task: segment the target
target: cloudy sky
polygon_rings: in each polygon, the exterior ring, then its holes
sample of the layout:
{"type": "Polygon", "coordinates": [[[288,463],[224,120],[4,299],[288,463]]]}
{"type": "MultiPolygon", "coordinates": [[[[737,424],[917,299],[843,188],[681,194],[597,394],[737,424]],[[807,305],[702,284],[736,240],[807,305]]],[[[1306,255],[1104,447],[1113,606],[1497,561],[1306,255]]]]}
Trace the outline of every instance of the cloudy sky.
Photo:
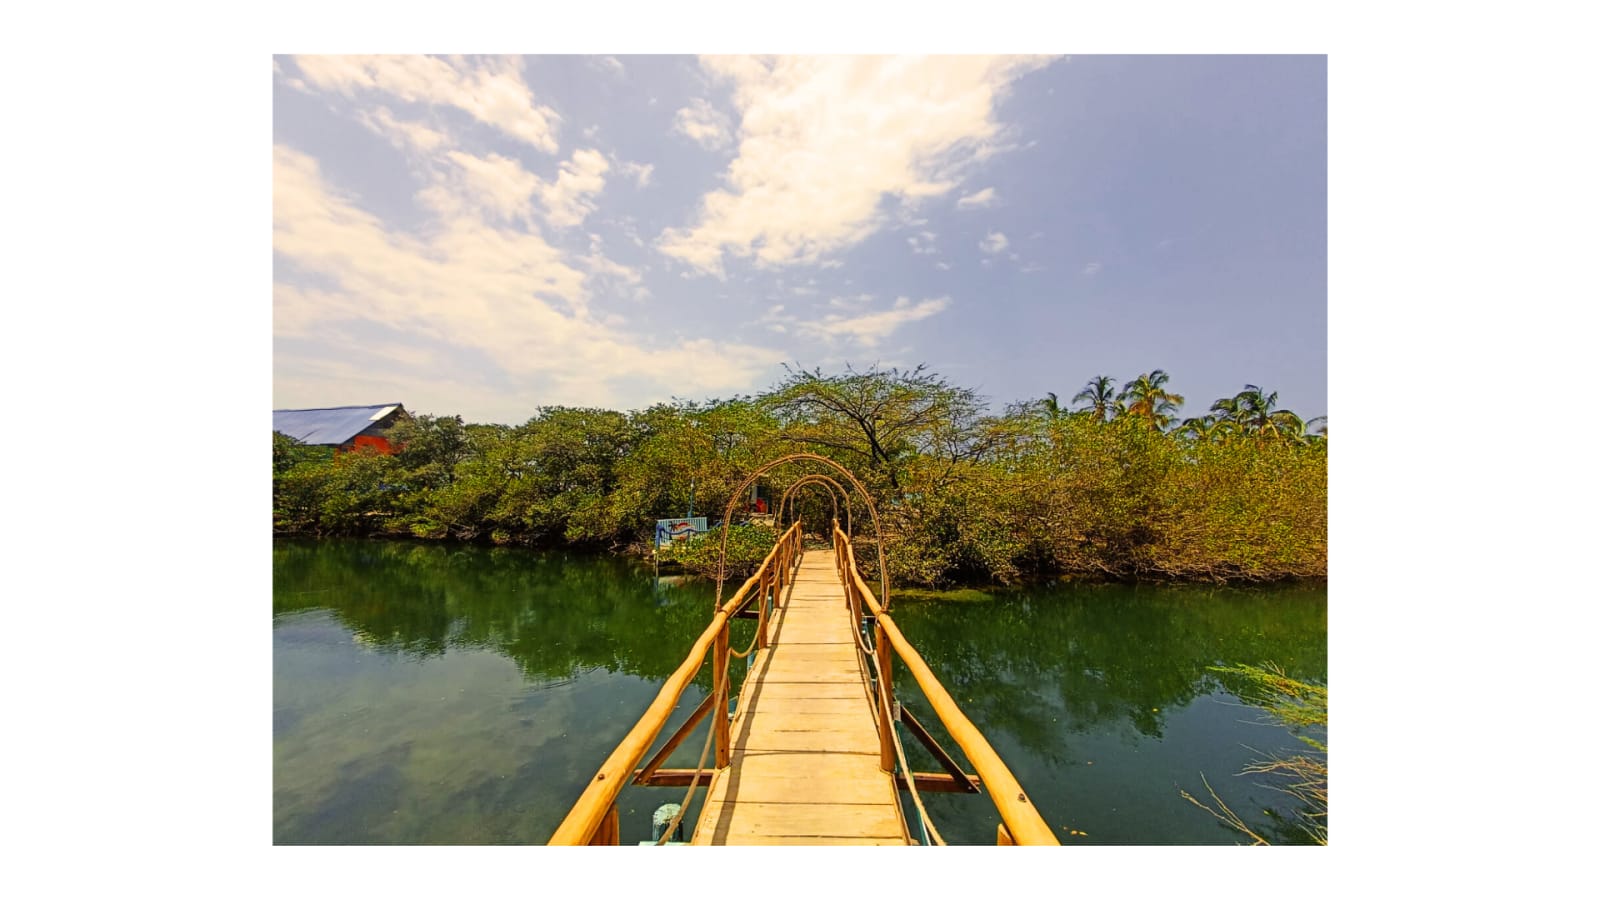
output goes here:
{"type": "Polygon", "coordinates": [[[273,63],[274,406],[281,408],[401,402],[414,411],[513,424],[557,403],[632,409],[671,398],[702,399],[765,390],[787,364],[825,369],[924,364],[1001,405],[1055,391],[1064,401],[1100,372],[1122,381],[1164,367],[1192,416],[1250,382],[1280,393],[1280,403],[1308,417],[1327,413],[1327,83],[1324,57],[811,57],[551,56],[488,58],[276,56],[273,63]]]}

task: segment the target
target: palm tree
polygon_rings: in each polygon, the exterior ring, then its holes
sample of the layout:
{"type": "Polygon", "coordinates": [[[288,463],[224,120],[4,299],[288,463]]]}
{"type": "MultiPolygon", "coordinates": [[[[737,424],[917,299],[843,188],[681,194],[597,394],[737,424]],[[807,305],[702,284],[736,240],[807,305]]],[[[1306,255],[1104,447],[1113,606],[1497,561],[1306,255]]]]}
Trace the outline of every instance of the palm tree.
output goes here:
{"type": "Polygon", "coordinates": [[[1304,423],[1306,429],[1311,432],[1306,439],[1308,443],[1318,443],[1327,441],[1327,415],[1312,418],[1304,423]]]}
{"type": "Polygon", "coordinates": [[[1058,398],[1056,394],[1052,392],[1047,392],[1045,399],[1041,401],[1041,405],[1048,421],[1055,421],[1062,416],[1063,411],[1058,402],[1058,398]]]}
{"type": "Polygon", "coordinates": [[[1233,398],[1236,414],[1245,431],[1254,434],[1261,434],[1273,429],[1272,414],[1278,395],[1276,391],[1265,395],[1261,388],[1252,384],[1247,384],[1243,390],[1233,398]]]}
{"type": "Polygon", "coordinates": [[[1207,442],[1224,439],[1238,430],[1237,422],[1215,415],[1208,414],[1200,417],[1185,419],[1177,430],[1176,434],[1186,434],[1201,442],[1207,442]]]}
{"type": "Polygon", "coordinates": [[[1264,437],[1269,435],[1300,443],[1305,442],[1308,424],[1290,409],[1276,409],[1278,392],[1267,394],[1257,385],[1247,384],[1244,390],[1230,399],[1219,400],[1211,407],[1215,411],[1224,411],[1232,415],[1244,432],[1264,437]]]}
{"type": "Polygon", "coordinates": [[[1091,413],[1092,420],[1096,422],[1104,422],[1108,420],[1113,409],[1115,384],[1114,379],[1108,375],[1098,375],[1087,382],[1086,387],[1072,398],[1074,403],[1087,403],[1089,408],[1079,411],[1091,413]]]}
{"type": "Polygon", "coordinates": [[[1163,370],[1158,369],[1142,375],[1125,385],[1117,398],[1118,402],[1124,404],[1126,415],[1146,420],[1153,428],[1164,430],[1173,420],[1185,400],[1183,396],[1168,392],[1164,387],[1171,377],[1163,370]]]}
{"type": "Polygon", "coordinates": [[[1278,410],[1269,414],[1267,426],[1263,429],[1263,433],[1269,432],[1278,437],[1283,438],[1295,443],[1305,443],[1306,435],[1306,423],[1296,414],[1289,410],[1278,410]]]}
{"type": "Polygon", "coordinates": [[[1228,421],[1236,425],[1241,425],[1241,409],[1237,397],[1232,398],[1220,398],[1211,405],[1210,411],[1218,416],[1220,421],[1228,421]]]}

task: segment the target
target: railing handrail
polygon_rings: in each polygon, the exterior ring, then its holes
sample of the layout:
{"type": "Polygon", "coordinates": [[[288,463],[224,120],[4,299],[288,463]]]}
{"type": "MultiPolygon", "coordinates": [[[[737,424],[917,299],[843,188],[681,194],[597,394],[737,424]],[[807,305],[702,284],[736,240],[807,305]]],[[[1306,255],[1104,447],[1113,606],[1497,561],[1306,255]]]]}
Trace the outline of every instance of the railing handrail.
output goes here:
{"type": "Polygon", "coordinates": [[[581,845],[588,844],[641,760],[659,735],[688,685],[703,664],[712,644],[733,615],[748,601],[751,590],[757,585],[799,527],[798,521],[780,536],[763,562],[732,597],[715,612],[711,622],[695,642],[684,661],[664,683],[656,698],[599,769],[550,839],[548,845],[581,845]]]}
{"type": "Polygon", "coordinates": [[[982,785],[988,790],[1005,826],[1016,843],[1022,845],[1056,845],[1060,843],[1010,771],[978,729],[965,715],[878,601],[856,568],[853,551],[848,538],[834,522],[834,545],[846,550],[848,569],[854,587],[873,615],[891,647],[921,688],[937,716],[976,770],[982,785]]]}

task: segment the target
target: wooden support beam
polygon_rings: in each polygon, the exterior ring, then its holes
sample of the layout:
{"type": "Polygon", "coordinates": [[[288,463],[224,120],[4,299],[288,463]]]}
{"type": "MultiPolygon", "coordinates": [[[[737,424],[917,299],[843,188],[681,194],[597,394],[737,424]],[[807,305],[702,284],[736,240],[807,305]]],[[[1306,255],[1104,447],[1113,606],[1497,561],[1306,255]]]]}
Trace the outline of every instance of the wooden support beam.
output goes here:
{"type": "MultiPolygon", "coordinates": [[[[663,768],[646,775],[642,769],[635,772],[634,784],[643,786],[662,787],[687,787],[693,780],[698,787],[711,784],[716,772],[710,770],[702,770],[698,771],[690,769],[669,769],[663,768]]],[[[921,785],[919,780],[919,790],[921,785]]]]}
{"type": "MultiPolygon", "coordinates": [[[[932,793],[970,793],[975,791],[976,776],[966,775],[960,778],[948,774],[919,772],[913,774],[916,788],[919,792],[932,793]]],[[[896,774],[895,779],[899,790],[908,790],[905,775],[896,774]]],[[[687,780],[682,783],[687,786],[687,780]]]]}
{"type": "Polygon", "coordinates": [[[658,752],[639,770],[635,773],[634,784],[646,784],[641,778],[647,779],[663,765],[672,752],[694,729],[712,709],[715,695],[708,695],[678,730],[669,738],[658,752]]]}
{"type": "Polygon", "coordinates": [[[965,773],[953,758],[938,743],[909,710],[901,706],[901,720],[908,728],[934,756],[950,776],[958,782],[969,780],[970,787],[961,790],[968,793],[978,793],[979,791],[976,778],[965,773]]]}
{"type": "Polygon", "coordinates": [[[879,675],[878,692],[881,698],[880,707],[880,768],[886,772],[894,772],[896,763],[896,754],[892,729],[894,725],[892,714],[894,702],[891,662],[891,651],[882,626],[878,625],[875,629],[875,646],[879,675]]]}
{"type": "Polygon", "coordinates": [[[763,650],[767,649],[768,645],[767,612],[769,603],[769,591],[775,591],[779,573],[773,571],[764,579],[758,602],[757,648],[763,650]]]}
{"type": "Polygon", "coordinates": [[[1015,846],[1016,842],[1008,830],[1003,822],[997,825],[997,846],[1015,846]]]}
{"type": "Polygon", "coordinates": [[[590,845],[615,846],[620,845],[620,820],[617,808],[613,805],[607,812],[589,842],[590,845]]]}
{"type": "Polygon", "coordinates": [[[719,769],[726,768],[730,760],[731,746],[730,720],[727,713],[730,688],[729,673],[729,628],[725,619],[716,636],[712,655],[713,675],[713,717],[712,726],[715,736],[715,767],[719,769]]]}

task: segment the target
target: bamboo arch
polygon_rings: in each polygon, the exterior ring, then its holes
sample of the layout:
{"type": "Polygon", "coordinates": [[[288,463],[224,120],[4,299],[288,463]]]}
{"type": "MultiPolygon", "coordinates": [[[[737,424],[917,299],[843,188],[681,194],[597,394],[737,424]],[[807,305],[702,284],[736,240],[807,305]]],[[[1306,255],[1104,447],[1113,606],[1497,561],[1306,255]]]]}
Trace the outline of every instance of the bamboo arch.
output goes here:
{"type": "Polygon", "coordinates": [[[799,478],[787,488],[780,504],[775,525],[781,533],[782,522],[786,520],[786,513],[794,497],[798,494],[799,489],[810,484],[826,484],[830,486],[829,497],[833,504],[833,520],[837,523],[840,498],[844,501],[847,521],[846,528],[846,535],[853,535],[853,526],[849,523],[852,515],[848,494],[838,482],[825,474],[811,473],[799,478]]]}
{"type": "Polygon", "coordinates": [[[720,609],[726,575],[726,556],[728,536],[735,504],[749,487],[764,474],[781,465],[804,460],[819,462],[831,467],[848,480],[866,504],[873,522],[874,534],[878,542],[876,555],[879,569],[881,606],[885,610],[889,610],[890,598],[885,559],[885,549],[881,525],[875,503],[861,482],[847,469],[832,459],[813,453],[796,453],[786,455],[761,466],[749,475],[731,494],[723,516],[715,601],[714,609],[720,609]]]}

